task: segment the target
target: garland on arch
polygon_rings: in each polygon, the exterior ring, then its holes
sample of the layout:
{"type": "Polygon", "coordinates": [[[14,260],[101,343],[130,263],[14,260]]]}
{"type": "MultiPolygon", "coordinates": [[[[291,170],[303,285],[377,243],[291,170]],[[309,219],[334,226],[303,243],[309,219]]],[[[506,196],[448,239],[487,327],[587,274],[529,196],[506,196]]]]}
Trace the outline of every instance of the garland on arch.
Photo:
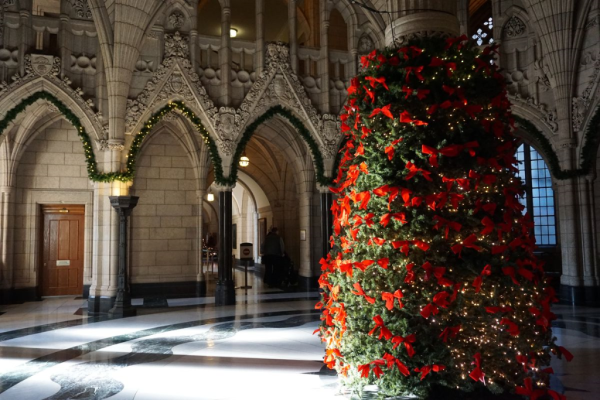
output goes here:
{"type": "Polygon", "coordinates": [[[223,170],[222,161],[219,155],[217,147],[214,141],[210,136],[208,131],[202,123],[199,117],[188,107],[181,101],[172,101],[160,109],[155,113],[145,122],[144,126],[135,136],[127,156],[126,172],[122,174],[132,181],[135,175],[135,166],[144,140],[156,124],[162,120],[164,116],[173,110],[177,110],[187,117],[196,128],[201,135],[205,143],[208,147],[215,174],[215,181],[220,184],[225,184],[229,183],[229,179],[223,177],[223,170]]]}
{"type": "MultiPolygon", "coordinates": [[[[281,116],[287,119],[300,134],[307,144],[310,150],[315,166],[317,183],[324,186],[328,186],[332,184],[332,178],[325,176],[324,171],[324,165],[323,158],[318,145],[308,130],[297,117],[292,114],[290,110],[278,105],[269,109],[262,115],[247,126],[237,147],[233,160],[239,160],[248,142],[258,127],[265,122],[277,115],[281,116]]],[[[226,184],[234,184],[237,180],[237,175],[238,167],[237,163],[233,163],[230,175],[225,181],[226,184]]]]}

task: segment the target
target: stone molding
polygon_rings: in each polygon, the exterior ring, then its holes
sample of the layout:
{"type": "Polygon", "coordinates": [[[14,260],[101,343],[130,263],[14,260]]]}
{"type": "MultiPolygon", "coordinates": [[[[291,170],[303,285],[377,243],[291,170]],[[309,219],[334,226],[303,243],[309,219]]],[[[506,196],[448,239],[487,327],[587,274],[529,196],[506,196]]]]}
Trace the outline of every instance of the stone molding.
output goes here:
{"type": "MultiPolygon", "coordinates": [[[[91,123],[94,130],[92,137],[97,137],[104,138],[108,137],[108,125],[103,125],[103,118],[101,113],[93,110],[94,104],[91,99],[85,100],[83,97],[84,93],[81,88],[72,89],[70,79],[66,76],[60,79],[61,67],[61,58],[47,55],[31,54],[27,54],[24,58],[24,67],[25,75],[21,76],[18,74],[12,75],[12,82],[9,84],[4,81],[0,83],[0,103],[4,100],[9,97],[17,90],[23,87],[30,85],[39,80],[45,80],[51,83],[62,91],[64,96],[75,102],[80,108],[91,123]]],[[[54,112],[56,108],[50,107],[49,111],[54,112]]],[[[59,100],[64,101],[59,95],[59,100]]],[[[8,112],[8,109],[2,112],[4,113],[8,112]]]]}
{"type": "Polygon", "coordinates": [[[187,37],[183,37],[178,31],[173,34],[165,34],[165,58],[151,78],[146,84],[142,92],[134,99],[127,99],[127,110],[125,120],[127,132],[133,133],[139,125],[143,123],[142,119],[150,118],[148,114],[163,102],[179,99],[197,106],[206,118],[203,122],[208,125],[209,130],[215,131],[212,121],[216,118],[218,111],[201,82],[198,75],[193,70],[189,57],[189,47],[187,37]]]}

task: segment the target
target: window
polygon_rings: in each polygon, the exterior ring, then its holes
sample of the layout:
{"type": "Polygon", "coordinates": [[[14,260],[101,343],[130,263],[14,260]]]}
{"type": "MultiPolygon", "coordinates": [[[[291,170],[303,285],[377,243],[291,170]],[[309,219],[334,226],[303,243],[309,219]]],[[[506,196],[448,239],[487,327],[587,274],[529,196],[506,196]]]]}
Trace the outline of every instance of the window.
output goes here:
{"type": "Polygon", "coordinates": [[[550,172],[545,162],[537,151],[532,147],[526,144],[522,144],[517,151],[517,158],[519,162],[519,177],[524,181],[526,189],[525,196],[519,201],[525,206],[527,211],[533,218],[535,224],[534,235],[538,246],[556,246],[557,242],[556,217],[554,203],[554,196],[550,172]]]}
{"type": "Polygon", "coordinates": [[[494,43],[494,40],[492,36],[493,32],[492,5],[490,0],[469,0],[469,14],[468,29],[469,37],[476,41],[479,46],[486,45],[494,43]]]}

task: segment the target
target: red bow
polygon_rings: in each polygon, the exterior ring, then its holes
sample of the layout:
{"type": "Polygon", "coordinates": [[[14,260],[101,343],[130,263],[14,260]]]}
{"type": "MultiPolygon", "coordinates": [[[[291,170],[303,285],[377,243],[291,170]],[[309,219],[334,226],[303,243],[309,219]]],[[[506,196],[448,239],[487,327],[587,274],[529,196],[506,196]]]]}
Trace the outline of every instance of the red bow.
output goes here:
{"type": "Polygon", "coordinates": [[[421,372],[421,380],[423,380],[431,371],[435,372],[439,372],[445,370],[445,366],[441,365],[439,365],[433,364],[435,365],[428,366],[424,366],[421,368],[415,368],[414,371],[417,372],[421,372]]]}
{"type": "Polygon", "coordinates": [[[382,258],[377,261],[377,263],[381,268],[386,269],[388,268],[389,262],[389,258],[382,258]]]}
{"type": "Polygon", "coordinates": [[[368,76],[364,79],[368,81],[369,81],[372,88],[376,88],[378,83],[385,87],[386,90],[389,90],[389,88],[386,83],[385,81],[385,77],[376,78],[374,77],[368,76]]]}
{"type": "Polygon", "coordinates": [[[503,307],[495,306],[491,306],[489,307],[485,307],[486,312],[492,314],[498,313],[501,312],[503,313],[508,312],[512,312],[515,310],[511,307],[507,307],[509,306],[503,307]]]}
{"type": "Polygon", "coordinates": [[[406,176],[405,180],[409,180],[413,178],[419,171],[420,173],[421,171],[422,177],[429,181],[433,181],[432,180],[431,176],[430,178],[431,172],[424,170],[420,168],[416,167],[416,165],[410,162],[407,162],[406,167],[409,171],[408,175],[406,176]]]}
{"type": "MultiPolygon", "coordinates": [[[[504,274],[510,277],[515,285],[520,285],[519,281],[516,279],[515,272],[515,268],[513,267],[503,267],[502,270],[504,274]]],[[[507,246],[502,246],[505,247],[507,246]]]]}
{"type": "Polygon", "coordinates": [[[411,117],[409,112],[405,110],[400,115],[399,123],[413,123],[418,126],[427,126],[428,124],[429,123],[420,120],[414,119],[411,117]]]}
{"type": "Polygon", "coordinates": [[[409,283],[413,282],[415,273],[414,273],[413,269],[414,267],[414,263],[411,263],[406,265],[407,272],[404,281],[405,283],[409,283]]]}
{"type": "Polygon", "coordinates": [[[353,286],[356,290],[356,292],[353,291],[350,293],[354,294],[358,296],[363,296],[367,302],[371,303],[369,304],[374,304],[376,300],[376,299],[367,295],[364,291],[359,282],[356,282],[353,286]]]}
{"type": "Polygon", "coordinates": [[[475,382],[480,381],[485,384],[485,374],[482,372],[481,367],[481,354],[477,352],[474,356],[474,363],[476,367],[469,375],[475,382]]]}
{"type": "Polygon", "coordinates": [[[533,389],[533,383],[531,378],[525,378],[523,387],[515,387],[515,393],[520,395],[529,396],[530,400],[535,400],[539,398],[544,395],[546,391],[542,389],[533,389]]]}
{"type": "Polygon", "coordinates": [[[397,289],[393,294],[389,292],[382,292],[382,296],[381,294],[382,300],[386,301],[386,308],[391,311],[394,307],[394,302],[396,298],[398,300],[399,308],[403,308],[403,304],[401,300],[403,297],[403,295],[400,289],[397,289]]]}
{"type": "Polygon", "coordinates": [[[491,265],[487,264],[483,269],[480,275],[476,278],[472,284],[473,287],[475,287],[475,292],[478,293],[480,292],[483,279],[483,276],[490,276],[491,274],[491,265]]]}
{"type": "Polygon", "coordinates": [[[436,215],[432,219],[437,222],[436,223],[433,228],[437,230],[438,230],[442,227],[445,226],[445,238],[447,239],[449,234],[449,230],[452,229],[458,232],[461,230],[462,226],[460,223],[448,220],[436,215]]]}
{"type": "Polygon", "coordinates": [[[443,338],[443,342],[446,343],[449,336],[452,338],[454,338],[457,336],[461,329],[461,325],[457,325],[459,326],[451,327],[446,327],[438,337],[443,338]]]}
{"type": "Polygon", "coordinates": [[[508,326],[507,331],[510,335],[515,336],[519,336],[520,332],[518,325],[512,321],[507,318],[502,318],[500,322],[501,325],[506,325],[508,326]]]}
{"type": "Polygon", "coordinates": [[[385,153],[390,161],[393,159],[395,150],[394,146],[403,140],[403,138],[399,138],[399,139],[394,140],[390,145],[385,147],[385,153]]]}
{"type": "Polygon", "coordinates": [[[369,335],[373,335],[374,331],[375,332],[379,327],[380,329],[379,339],[382,339],[383,336],[387,340],[389,340],[392,336],[392,334],[390,330],[386,327],[385,328],[384,322],[380,315],[373,317],[373,321],[374,320],[376,325],[369,333],[369,335]]]}
{"type": "Polygon", "coordinates": [[[372,118],[377,115],[381,113],[382,113],[386,116],[391,119],[394,119],[393,115],[390,110],[391,104],[389,104],[381,108],[375,108],[371,114],[370,113],[369,118],[372,118]]]}
{"type": "Polygon", "coordinates": [[[494,231],[493,230],[495,225],[493,221],[487,216],[485,216],[481,221],[484,226],[484,228],[481,232],[481,236],[485,236],[489,234],[494,231]]]}
{"type": "Polygon", "coordinates": [[[412,334],[405,337],[399,336],[394,336],[391,341],[394,343],[393,349],[395,349],[402,343],[404,343],[408,356],[412,358],[415,353],[415,351],[412,345],[412,343],[416,343],[416,335],[412,334]]]}
{"type": "Polygon", "coordinates": [[[450,145],[438,150],[426,145],[422,145],[422,153],[431,155],[429,159],[430,164],[435,167],[438,167],[437,159],[439,154],[449,157],[456,157],[465,146],[457,145],[453,144],[455,145],[450,145]]]}
{"type": "Polygon", "coordinates": [[[477,238],[475,234],[471,234],[471,235],[462,241],[462,242],[451,247],[451,249],[454,253],[459,255],[459,258],[461,258],[461,254],[463,247],[465,247],[473,249],[477,251],[481,251],[481,247],[475,245],[477,238]]]}
{"type": "Polygon", "coordinates": [[[413,74],[421,81],[425,80],[421,73],[422,72],[424,68],[423,66],[418,66],[412,67],[408,66],[410,67],[405,67],[406,75],[406,76],[405,80],[408,84],[411,73],[415,73],[413,74]]]}
{"type": "Polygon", "coordinates": [[[409,376],[410,372],[406,365],[396,358],[390,354],[389,353],[385,353],[383,357],[383,359],[387,361],[387,367],[392,369],[394,365],[396,365],[400,373],[401,373],[405,376],[409,376]]]}
{"type": "MultiPolygon", "coordinates": [[[[388,209],[390,209],[391,203],[398,195],[400,192],[400,188],[396,187],[391,187],[388,185],[384,185],[373,190],[373,193],[378,196],[381,197],[386,196],[384,195],[389,194],[388,207],[388,209]]],[[[402,189],[402,196],[404,197],[406,191],[410,192],[410,190],[406,189],[402,189]]]]}

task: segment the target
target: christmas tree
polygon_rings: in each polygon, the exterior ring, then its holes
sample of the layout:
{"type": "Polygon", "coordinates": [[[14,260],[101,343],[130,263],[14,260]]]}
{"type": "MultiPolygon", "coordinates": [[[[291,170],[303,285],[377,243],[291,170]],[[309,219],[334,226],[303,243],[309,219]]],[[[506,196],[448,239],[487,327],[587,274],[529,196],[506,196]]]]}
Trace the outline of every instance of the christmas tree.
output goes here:
{"type": "Polygon", "coordinates": [[[504,83],[493,62],[496,47],[479,48],[464,38],[418,38],[403,47],[373,52],[361,59],[361,74],[352,79],[341,128],[348,138],[341,152],[341,162],[333,191],[339,195],[333,204],[334,224],[330,255],[321,261],[322,317],[319,333],[326,346],[325,364],[337,370],[346,386],[359,390],[368,384],[376,384],[381,394],[427,396],[434,388],[445,387],[468,392],[484,386],[493,393],[511,392],[533,398],[548,395],[556,399],[565,398],[547,387],[551,353],[571,359],[570,353],[554,343],[550,326],[555,317],[549,307],[557,301],[554,290],[548,286],[541,263],[532,255],[535,244],[530,218],[522,215],[522,183],[518,177],[515,156],[518,140],[512,135],[513,123],[504,83]]]}

